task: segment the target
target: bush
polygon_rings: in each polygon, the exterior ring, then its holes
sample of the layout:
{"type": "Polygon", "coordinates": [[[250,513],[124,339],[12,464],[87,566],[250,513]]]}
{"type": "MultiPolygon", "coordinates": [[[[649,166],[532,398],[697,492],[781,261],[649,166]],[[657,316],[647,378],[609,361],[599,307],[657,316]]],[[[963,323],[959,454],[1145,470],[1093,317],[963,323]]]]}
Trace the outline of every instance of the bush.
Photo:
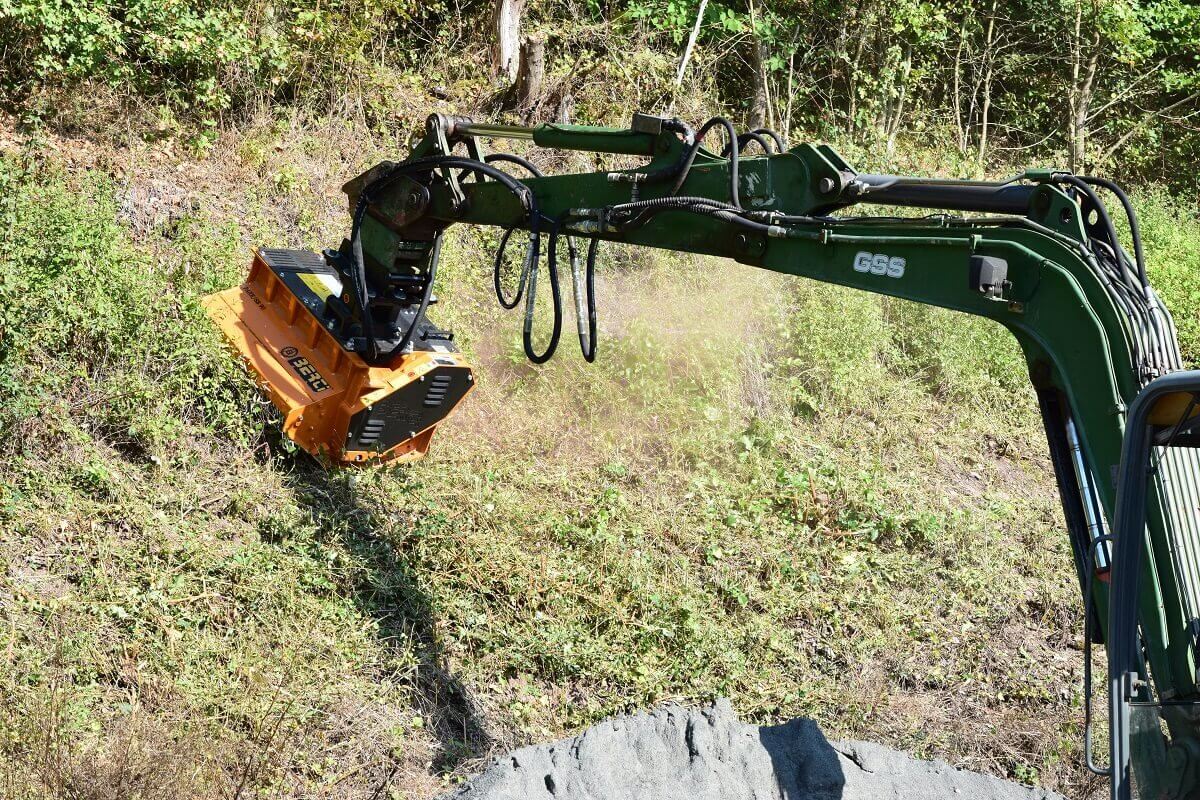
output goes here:
{"type": "Polygon", "coordinates": [[[5,55],[0,61],[0,84],[18,105],[44,89],[71,89],[83,82],[97,82],[122,95],[134,94],[170,109],[186,111],[211,124],[220,113],[258,99],[291,99],[307,92],[332,89],[353,80],[354,68],[362,61],[365,46],[418,7],[414,0],[385,0],[373,2],[302,0],[280,6],[260,0],[247,4],[218,0],[186,0],[180,3],[157,0],[93,3],[70,0],[0,0],[0,43],[5,55]]]}
{"type": "Polygon", "coordinates": [[[0,438],[6,448],[26,448],[39,439],[69,435],[76,424],[121,448],[152,453],[190,421],[205,423],[244,439],[252,433],[254,394],[222,351],[195,299],[197,287],[171,279],[143,253],[134,249],[119,222],[111,184],[92,173],[71,186],[61,175],[43,175],[8,161],[0,161],[0,221],[7,233],[7,245],[0,261],[0,395],[6,399],[0,411],[0,438]]]}

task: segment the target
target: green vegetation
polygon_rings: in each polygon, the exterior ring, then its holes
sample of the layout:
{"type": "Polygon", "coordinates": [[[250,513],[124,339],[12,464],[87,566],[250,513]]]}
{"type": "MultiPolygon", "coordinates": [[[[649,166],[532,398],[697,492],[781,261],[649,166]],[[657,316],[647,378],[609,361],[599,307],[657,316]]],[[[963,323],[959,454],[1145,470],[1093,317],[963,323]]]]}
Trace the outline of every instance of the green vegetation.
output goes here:
{"type": "MultiPolygon", "coordinates": [[[[522,0],[525,33],[546,40],[548,93],[577,100],[580,117],[595,120],[626,116],[628,99],[638,108],[687,107],[698,99],[727,105],[753,123],[854,138],[893,153],[899,143],[953,149],[982,169],[1019,148],[1024,162],[1039,160],[1164,180],[1175,188],[1194,189],[1190,175],[1176,166],[1194,162],[1200,142],[1192,121],[1200,110],[1200,9],[1184,0],[968,0],[871,0],[756,3],[752,0],[527,0],[522,0]],[[678,58],[694,24],[699,38],[682,85],[672,85],[678,58]]],[[[124,129],[130,90],[138,95],[140,115],[167,132],[183,117],[201,148],[211,145],[218,123],[242,120],[247,112],[284,103],[326,108],[335,116],[367,118],[377,125],[396,122],[397,96],[418,91],[473,107],[504,105],[486,54],[491,1],[464,4],[407,0],[300,0],[285,4],[220,0],[69,2],[62,0],[3,0],[0,4],[0,90],[23,116],[96,126],[97,95],[111,94],[113,123],[124,129]]]]}
{"type": "MultiPolygon", "coordinates": [[[[813,715],[830,735],[869,738],[1084,797],[1095,786],[1083,771],[1079,597],[1038,419],[1017,348],[998,326],[949,313],[708,260],[606,247],[600,275],[601,358],[587,366],[568,347],[541,369],[521,356],[518,320],[496,311],[486,275],[495,231],[455,231],[447,243],[435,320],[452,326],[479,369],[479,389],[438,435],[430,459],[412,466],[330,474],[280,440],[271,411],[204,319],[197,299],[242,278],[251,245],[332,245],[347,228],[341,181],[403,148],[406,134],[431,110],[515,116],[484,63],[484,8],[440,3],[82,3],[0,0],[0,83],[13,116],[0,119],[0,602],[0,798],[432,797],[494,748],[560,735],[632,706],[726,695],[752,720],[813,715]]],[[[1153,280],[1173,310],[1187,358],[1200,363],[1200,222],[1183,177],[1197,147],[1187,103],[1144,117],[1189,96],[1194,11],[1168,2],[1057,5],[877,3],[760,6],[712,1],[681,89],[672,82],[696,3],[529,3],[526,26],[547,39],[547,91],[573,95],[576,119],[623,123],[634,108],[753,117],[758,95],[795,139],[829,137],[861,168],[937,174],[1003,174],[1017,161],[1066,161],[1079,141],[1061,116],[1070,70],[1030,43],[1078,11],[1079,29],[1064,46],[1083,66],[1098,52],[1098,83],[1081,148],[1102,167],[1171,184],[1135,187],[1153,280]],[[991,116],[984,122],[981,92],[989,75],[991,116]]]]}

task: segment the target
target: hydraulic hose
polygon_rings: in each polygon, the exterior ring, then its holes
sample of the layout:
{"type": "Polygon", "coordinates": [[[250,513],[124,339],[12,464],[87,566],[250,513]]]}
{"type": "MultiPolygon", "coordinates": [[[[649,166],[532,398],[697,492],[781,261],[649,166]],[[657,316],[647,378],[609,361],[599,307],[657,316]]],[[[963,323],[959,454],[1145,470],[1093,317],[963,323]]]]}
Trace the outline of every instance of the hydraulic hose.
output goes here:
{"type": "Polygon", "coordinates": [[[689,127],[677,120],[668,121],[673,124],[669,129],[684,133],[684,140],[688,147],[679,161],[667,167],[643,173],[641,180],[646,183],[657,183],[675,179],[670,195],[677,194],[688,175],[705,136],[711,129],[719,125],[725,129],[727,136],[726,150],[732,150],[729,156],[731,168],[731,200],[736,207],[740,208],[738,193],[738,180],[737,133],[730,121],[722,117],[712,117],[693,136],[689,127]]]}
{"type": "MultiPolygon", "coordinates": [[[[596,350],[596,312],[594,290],[594,267],[596,240],[592,241],[588,252],[586,286],[586,304],[581,284],[578,251],[574,237],[567,235],[568,255],[572,272],[572,283],[581,351],[586,361],[593,362],[596,350]]],[[[531,313],[527,307],[524,341],[525,352],[536,364],[549,359],[557,345],[561,323],[561,303],[557,277],[557,247],[558,225],[554,226],[549,245],[550,257],[554,263],[550,268],[554,300],[555,326],[550,345],[546,352],[536,358],[532,348],[531,333],[531,313]]],[[[504,233],[495,257],[494,281],[498,302],[506,309],[514,308],[519,302],[528,277],[535,266],[537,252],[534,248],[527,249],[527,256],[516,295],[509,302],[504,296],[500,281],[501,262],[509,237],[514,229],[508,227],[504,233]],[[529,258],[530,253],[534,253],[534,260],[529,258]]],[[[543,177],[543,173],[528,160],[512,154],[494,153],[485,157],[486,163],[505,162],[516,164],[527,170],[535,177],[543,177]]],[[[536,295],[536,278],[529,291],[536,295]]]]}
{"type": "Polygon", "coordinates": [[[421,301],[415,314],[404,335],[394,350],[404,352],[405,348],[409,346],[419,322],[423,319],[431,299],[439,261],[442,243],[442,234],[440,230],[435,236],[433,247],[431,252],[429,269],[421,301]]]}
{"type": "Polygon", "coordinates": [[[573,263],[573,289],[575,300],[578,334],[582,356],[586,362],[591,363],[595,360],[597,348],[597,310],[594,285],[596,257],[600,240],[593,237],[589,243],[586,259],[585,276],[582,287],[577,264],[573,263]]]}
{"type": "Polygon", "coordinates": [[[739,192],[737,133],[732,123],[724,117],[713,117],[702,126],[697,133],[693,144],[689,149],[670,192],[673,195],[678,193],[689,174],[706,134],[715,127],[720,126],[725,129],[730,147],[729,161],[730,165],[730,203],[740,211],[741,207],[739,192]]]}
{"type": "MultiPolygon", "coordinates": [[[[496,298],[500,306],[509,311],[519,304],[525,289],[532,260],[537,257],[538,247],[532,236],[527,244],[525,256],[519,276],[517,290],[510,300],[506,297],[501,283],[502,266],[508,243],[515,228],[505,228],[494,257],[493,270],[493,281],[496,298]]],[[[543,173],[528,160],[518,155],[505,153],[492,153],[483,158],[486,163],[504,162],[518,165],[536,177],[543,177],[543,173]]]]}
{"type": "Polygon", "coordinates": [[[532,363],[541,364],[549,360],[556,351],[561,332],[562,318],[562,303],[557,268],[557,242],[559,226],[553,223],[549,239],[547,257],[548,275],[551,287],[552,299],[552,330],[549,343],[543,352],[539,354],[533,348],[532,333],[536,299],[538,274],[539,269],[537,260],[532,261],[530,268],[523,332],[523,346],[526,356],[532,363]]]}
{"type": "MultiPolygon", "coordinates": [[[[350,241],[353,266],[351,281],[356,303],[361,313],[363,334],[367,344],[369,361],[377,360],[380,354],[378,341],[375,337],[362,243],[362,226],[368,209],[378,191],[401,177],[414,173],[427,172],[440,167],[469,170],[497,180],[516,195],[530,219],[531,240],[536,240],[539,217],[537,213],[536,198],[529,190],[506,173],[483,162],[465,157],[438,155],[396,164],[361,190],[353,213],[350,241]]],[[[440,236],[435,239],[423,300],[403,342],[406,347],[411,340],[411,335],[427,307],[436,270],[436,261],[440,254],[440,236]]]]}
{"type": "Polygon", "coordinates": [[[1097,262],[1099,276],[1132,327],[1135,367],[1143,371],[1144,379],[1178,367],[1179,359],[1172,341],[1169,318],[1163,312],[1160,303],[1150,287],[1146,272],[1141,236],[1135,213],[1127,196],[1114,182],[1089,176],[1075,176],[1068,173],[1056,173],[1051,177],[1056,181],[1070,185],[1086,196],[1094,207],[1110,241],[1111,253],[1098,253],[1097,262]],[[1134,247],[1135,263],[1131,269],[1120,247],[1111,217],[1092,186],[1098,186],[1112,192],[1120,201],[1129,220],[1134,247]]]}
{"type": "Polygon", "coordinates": [[[1135,210],[1128,196],[1118,184],[1107,179],[1090,176],[1079,176],[1078,178],[1086,183],[1104,188],[1116,196],[1123,207],[1128,220],[1135,253],[1135,259],[1139,278],[1144,288],[1149,286],[1149,282],[1145,264],[1142,241],[1140,234],[1140,229],[1135,210]]]}
{"type": "Polygon", "coordinates": [[[1115,258],[1119,260],[1121,250],[1115,227],[1105,205],[1089,184],[1080,178],[1070,173],[1055,173],[1052,177],[1059,182],[1067,183],[1086,196],[1092,205],[1105,232],[1113,251],[1115,258]]]}
{"type": "Polygon", "coordinates": [[[523,295],[528,275],[529,257],[534,250],[534,242],[531,240],[526,249],[526,256],[519,275],[518,286],[516,292],[511,299],[507,298],[501,283],[502,264],[506,251],[508,242],[515,228],[504,228],[499,245],[494,255],[493,272],[493,281],[496,298],[500,306],[508,311],[515,308],[519,303],[523,295]]]}
{"type": "Polygon", "coordinates": [[[756,128],[748,133],[752,134],[766,136],[773,140],[779,153],[783,153],[787,150],[786,143],[782,136],[771,128],[756,128]]]}
{"type": "MultiPolygon", "coordinates": [[[[752,141],[759,145],[764,154],[770,155],[773,151],[772,147],[764,136],[754,132],[747,132],[737,135],[737,146],[739,153],[752,141]]],[[[728,157],[729,149],[728,144],[721,152],[722,157],[728,157]]]]}
{"type": "Polygon", "coordinates": [[[523,168],[529,172],[535,177],[544,177],[544,173],[531,162],[529,160],[515,154],[503,153],[490,153],[484,157],[484,162],[489,164],[497,162],[503,162],[515,164],[523,168]]]}

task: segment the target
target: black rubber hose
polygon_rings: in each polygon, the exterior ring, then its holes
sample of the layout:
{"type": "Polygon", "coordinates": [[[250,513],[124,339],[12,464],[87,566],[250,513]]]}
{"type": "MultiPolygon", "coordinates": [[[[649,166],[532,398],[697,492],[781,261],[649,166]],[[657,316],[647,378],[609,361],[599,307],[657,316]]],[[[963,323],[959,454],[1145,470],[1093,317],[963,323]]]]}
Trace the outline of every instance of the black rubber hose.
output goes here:
{"type": "Polygon", "coordinates": [[[393,351],[402,353],[411,341],[417,327],[427,310],[432,295],[433,287],[435,282],[442,244],[442,235],[440,230],[435,236],[425,288],[418,308],[402,339],[393,351]]]}
{"type": "Polygon", "coordinates": [[[1128,196],[1118,184],[1107,179],[1090,176],[1079,176],[1081,180],[1089,184],[1099,186],[1109,191],[1118,198],[1127,216],[1135,253],[1135,260],[1139,277],[1144,288],[1149,285],[1139,225],[1134,207],[1128,196]]]}
{"type": "Polygon", "coordinates": [[[770,128],[756,128],[748,133],[753,134],[764,135],[772,139],[775,143],[777,148],[777,152],[782,153],[787,150],[786,143],[782,136],[777,132],[770,128]]]}
{"type": "MultiPolygon", "coordinates": [[[[500,270],[504,252],[513,229],[507,228],[503,235],[495,257],[494,268],[494,283],[497,299],[504,309],[513,309],[519,303],[526,284],[531,263],[536,261],[538,250],[532,241],[527,251],[527,258],[522,270],[517,292],[511,301],[506,302],[500,282],[500,270]],[[530,253],[534,254],[534,259],[529,258],[530,253]]],[[[525,169],[537,178],[545,177],[543,172],[528,160],[515,154],[501,153],[494,153],[484,157],[486,163],[505,162],[517,165],[525,169]]],[[[574,266],[578,257],[578,251],[574,238],[568,235],[567,239],[569,259],[574,266]]],[[[557,241],[552,241],[552,247],[556,247],[557,241]]],[[[557,226],[553,235],[557,238],[557,226]]]]}
{"type": "Polygon", "coordinates": [[[624,219],[615,220],[614,223],[624,228],[640,227],[661,212],[673,210],[686,210],[692,206],[701,206],[738,212],[737,208],[730,204],[709,198],[668,196],[668,197],[625,203],[607,209],[609,217],[631,215],[624,219]]]}
{"type": "MultiPolygon", "coordinates": [[[[737,139],[738,150],[740,154],[751,141],[758,144],[764,154],[770,155],[774,151],[764,136],[753,132],[738,134],[737,139]]],[[[722,157],[728,157],[729,149],[728,144],[721,152],[722,157]]]]}
{"type": "Polygon", "coordinates": [[[528,160],[518,155],[505,153],[491,153],[484,157],[484,163],[504,162],[511,163],[519,166],[527,170],[535,177],[544,177],[544,173],[528,160]]]}
{"type": "Polygon", "coordinates": [[[687,205],[706,205],[724,208],[731,210],[738,210],[732,204],[710,198],[698,196],[683,196],[673,195],[671,196],[623,203],[610,207],[611,212],[621,212],[629,210],[638,210],[660,206],[687,205]]]}
{"type": "Polygon", "coordinates": [[[686,210],[706,215],[750,230],[769,235],[771,230],[772,226],[747,219],[738,215],[734,212],[723,209],[716,209],[700,206],[695,206],[685,209],[686,210]]]}
{"type": "MultiPolygon", "coordinates": [[[[707,203],[688,203],[684,204],[663,204],[644,208],[631,220],[619,223],[621,231],[639,227],[647,223],[657,214],[669,211],[680,211],[706,215],[760,233],[770,235],[772,226],[740,216],[746,213],[725,204],[717,205],[707,203]]],[[[805,218],[805,222],[814,221],[805,218]]]]}
{"type": "MultiPolygon", "coordinates": [[[[505,228],[494,257],[493,270],[493,281],[496,298],[500,306],[508,311],[515,308],[521,301],[527,282],[531,260],[529,255],[534,251],[535,243],[531,240],[527,246],[525,259],[520,272],[516,293],[510,299],[505,296],[501,281],[502,266],[508,243],[515,228],[505,228]]],[[[484,157],[486,163],[504,162],[514,164],[528,171],[535,177],[543,177],[543,173],[528,160],[515,154],[493,153],[484,157]]]]}
{"type": "Polygon", "coordinates": [[[710,198],[695,196],[668,196],[665,197],[619,204],[608,209],[609,214],[626,214],[632,212],[638,212],[632,217],[618,223],[625,229],[639,227],[661,212],[672,210],[685,210],[694,205],[699,205],[728,210],[734,212],[741,212],[738,208],[728,203],[710,198]]]}
{"type": "Polygon", "coordinates": [[[351,282],[356,302],[362,314],[362,332],[368,348],[368,360],[373,361],[378,360],[379,348],[373,332],[373,322],[369,302],[369,292],[366,283],[365,261],[361,240],[361,228],[369,203],[365,190],[359,196],[352,219],[352,228],[350,237],[353,265],[351,276],[351,282]]]}
{"type": "Polygon", "coordinates": [[[532,212],[537,201],[525,186],[508,174],[481,161],[461,156],[435,155],[393,164],[389,170],[363,189],[363,194],[368,194],[388,184],[398,178],[413,172],[430,171],[442,167],[453,169],[466,169],[481,173],[500,182],[518,196],[526,210],[532,212]]]}
{"type": "Polygon", "coordinates": [[[508,242],[515,228],[507,228],[503,231],[499,245],[494,255],[493,272],[493,281],[496,298],[500,306],[507,310],[511,310],[519,304],[524,292],[528,275],[528,256],[532,243],[527,248],[526,259],[521,268],[516,292],[511,299],[506,297],[501,282],[502,265],[508,242]]]}
{"type": "Polygon", "coordinates": [[[738,155],[736,146],[737,136],[735,128],[728,119],[721,117],[713,117],[702,126],[697,133],[695,141],[689,150],[672,188],[669,194],[677,194],[688,177],[697,154],[707,133],[715,127],[720,126],[726,130],[727,140],[731,145],[731,151],[729,156],[730,168],[730,202],[740,211],[741,205],[739,196],[738,155]]]}
{"type": "Polygon", "coordinates": [[[598,339],[597,334],[597,306],[595,296],[595,275],[596,257],[600,240],[595,237],[590,241],[586,258],[585,277],[585,286],[588,332],[586,341],[580,335],[580,343],[582,355],[586,362],[590,363],[594,362],[596,356],[598,339]]]}
{"type": "Polygon", "coordinates": [[[548,275],[551,284],[553,319],[550,341],[544,351],[539,354],[533,349],[532,332],[537,290],[538,262],[536,258],[531,263],[526,299],[526,311],[523,332],[523,346],[526,356],[532,363],[541,364],[549,360],[556,350],[561,333],[562,317],[561,291],[559,286],[557,268],[557,247],[558,227],[556,223],[552,228],[549,240],[547,257],[548,275]]]}
{"type": "Polygon", "coordinates": [[[675,163],[665,167],[643,173],[641,180],[646,183],[655,183],[664,182],[673,178],[686,166],[689,152],[695,141],[695,132],[685,123],[677,118],[664,121],[663,128],[680,134],[687,148],[682,153],[680,157],[675,163]]]}
{"type": "MultiPolygon", "coordinates": [[[[374,327],[370,307],[364,255],[361,241],[362,225],[375,193],[400,177],[416,172],[431,171],[440,167],[455,169],[469,169],[496,179],[517,196],[530,218],[531,238],[537,238],[538,216],[535,196],[525,187],[506,173],[485,163],[468,158],[442,155],[423,158],[396,164],[361,190],[353,215],[350,240],[353,263],[352,281],[356,302],[361,312],[363,332],[368,348],[369,360],[374,361],[379,358],[379,346],[374,334],[374,327]]],[[[414,326],[420,320],[419,316],[414,319],[414,326]]],[[[431,280],[426,291],[433,285],[431,280]]]]}
{"type": "MultiPolygon", "coordinates": [[[[677,194],[690,171],[695,158],[701,146],[704,137],[713,127],[720,125],[725,128],[727,135],[727,148],[737,140],[737,133],[730,121],[721,117],[713,117],[705,123],[689,142],[689,146],[679,161],[669,167],[644,173],[642,181],[646,183],[658,183],[674,178],[675,182],[669,194],[677,194]]],[[[738,159],[735,153],[730,156],[731,168],[731,198],[734,206],[740,210],[738,183],[738,159]]],[[[684,123],[678,123],[685,132],[685,140],[690,132],[684,123]]]]}
{"type": "Polygon", "coordinates": [[[1055,173],[1053,177],[1056,181],[1068,183],[1086,196],[1093,206],[1112,246],[1114,257],[1119,259],[1121,250],[1115,227],[1104,203],[1089,185],[1078,177],[1069,173],[1055,173]]]}
{"type": "Polygon", "coordinates": [[[662,126],[664,129],[678,133],[683,137],[685,143],[689,146],[694,142],[695,133],[691,127],[685,122],[678,118],[672,118],[663,121],[662,126]]]}

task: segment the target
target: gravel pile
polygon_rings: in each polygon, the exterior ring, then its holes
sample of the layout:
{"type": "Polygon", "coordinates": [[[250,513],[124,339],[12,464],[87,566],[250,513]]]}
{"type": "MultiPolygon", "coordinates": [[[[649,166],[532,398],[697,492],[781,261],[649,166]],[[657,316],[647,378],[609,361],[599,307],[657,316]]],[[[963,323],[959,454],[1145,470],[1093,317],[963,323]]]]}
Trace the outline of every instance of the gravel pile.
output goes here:
{"type": "Polygon", "coordinates": [[[1059,795],[951,767],[944,762],[918,760],[884,746],[860,742],[829,742],[812,720],[796,719],[781,725],[760,727],[741,723],[727,700],[722,700],[707,708],[691,709],[673,705],[605,721],[572,738],[523,748],[490,762],[482,773],[440,800],[892,800],[1064,800],[1059,795]]]}

